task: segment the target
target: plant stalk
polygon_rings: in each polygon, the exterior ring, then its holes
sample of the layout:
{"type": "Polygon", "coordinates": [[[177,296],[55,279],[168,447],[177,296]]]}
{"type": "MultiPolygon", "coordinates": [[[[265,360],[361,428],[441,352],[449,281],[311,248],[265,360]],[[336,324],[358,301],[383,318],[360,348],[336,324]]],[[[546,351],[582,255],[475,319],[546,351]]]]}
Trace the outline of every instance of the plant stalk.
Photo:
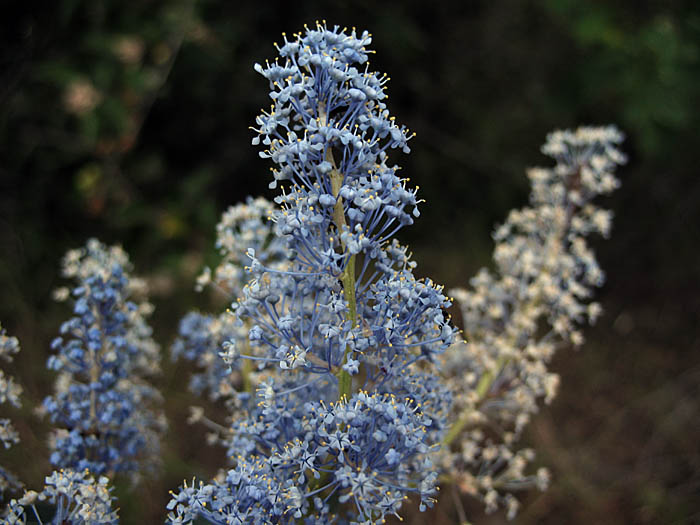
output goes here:
{"type": "MultiPolygon", "coordinates": [[[[332,165],[330,176],[332,193],[336,200],[333,212],[333,219],[339,237],[348,227],[345,216],[342,197],[339,196],[343,181],[343,175],[337,168],[330,144],[326,149],[325,160],[332,165]]],[[[357,326],[357,314],[355,288],[356,283],[355,276],[355,268],[356,254],[351,254],[341,278],[345,300],[348,305],[348,311],[345,318],[351,322],[352,329],[357,326]]],[[[346,364],[350,351],[350,346],[346,345],[341,363],[341,368],[336,375],[338,379],[338,398],[341,400],[349,398],[352,392],[352,377],[342,366],[346,364]]],[[[322,124],[326,126],[328,117],[323,104],[319,104],[319,118],[322,124]]],[[[344,241],[340,238],[344,254],[348,253],[347,247],[344,241]]]]}

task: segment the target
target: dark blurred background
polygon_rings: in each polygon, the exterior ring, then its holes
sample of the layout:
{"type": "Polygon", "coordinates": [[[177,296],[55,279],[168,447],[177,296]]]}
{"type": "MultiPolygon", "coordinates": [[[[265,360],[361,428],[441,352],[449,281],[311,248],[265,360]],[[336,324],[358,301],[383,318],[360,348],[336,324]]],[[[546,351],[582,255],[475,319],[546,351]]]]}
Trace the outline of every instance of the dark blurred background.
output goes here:
{"type": "MultiPolygon", "coordinates": [[[[612,240],[594,242],[608,282],[598,295],[606,311],[581,351],[559,353],[552,366],[563,376],[560,396],[536,418],[524,439],[553,472],[553,487],[546,493],[526,493],[518,523],[700,523],[700,340],[698,326],[700,307],[700,184],[697,173],[700,156],[700,3],[671,0],[464,2],[373,1],[233,2],[221,0],[59,0],[51,2],[2,2],[0,16],[0,320],[24,347],[11,370],[25,387],[23,410],[11,413],[24,441],[0,458],[35,489],[49,470],[45,439],[47,425],[31,412],[49,390],[53,379],[44,366],[50,343],[69,310],[51,300],[51,291],[62,283],[58,274],[61,254],[95,236],[108,243],[121,242],[153,289],[155,336],[167,353],[180,317],[192,308],[220,310],[223,302],[193,292],[194,278],[205,264],[215,264],[214,227],[222,210],[249,195],[268,195],[268,165],[250,144],[252,125],[260,107],[268,107],[267,82],[253,71],[252,64],[275,56],[274,41],[320,19],[374,33],[372,67],[391,75],[389,107],[398,120],[417,132],[411,155],[394,157],[426,199],[419,222],[399,235],[413,250],[421,273],[449,286],[466,285],[469,275],[490,262],[492,228],[511,208],[525,205],[528,191],[524,168],[548,162],[538,151],[549,129],[615,123],[625,132],[630,162],[619,172],[624,186],[603,204],[616,212],[612,240]]],[[[170,420],[162,475],[134,489],[117,483],[123,523],[162,523],[167,491],[193,475],[211,477],[225,454],[204,444],[204,430],[186,425],[187,407],[197,401],[186,390],[188,367],[165,360],[162,386],[170,420]]],[[[432,514],[404,511],[407,523],[458,523],[452,500],[448,494],[432,514]]],[[[467,501],[474,523],[501,523],[502,515],[487,516],[467,501]]]]}

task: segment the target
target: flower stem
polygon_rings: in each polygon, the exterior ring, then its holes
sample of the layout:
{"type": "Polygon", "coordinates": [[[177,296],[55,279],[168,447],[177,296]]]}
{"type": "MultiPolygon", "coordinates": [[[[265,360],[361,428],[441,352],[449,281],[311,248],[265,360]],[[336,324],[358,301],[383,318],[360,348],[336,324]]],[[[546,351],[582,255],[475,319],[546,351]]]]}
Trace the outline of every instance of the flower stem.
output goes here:
{"type": "MultiPolygon", "coordinates": [[[[332,168],[330,172],[331,187],[332,193],[336,200],[333,212],[333,218],[338,235],[348,228],[344,212],[343,201],[339,195],[343,182],[344,176],[337,168],[330,144],[326,149],[325,160],[331,164],[332,168]]],[[[341,278],[345,300],[348,305],[348,311],[345,318],[351,322],[352,329],[357,326],[357,316],[355,287],[356,283],[355,270],[356,254],[351,254],[341,278]]],[[[350,397],[352,391],[352,377],[342,366],[346,364],[350,351],[350,347],[346,345],[341,363],[341,369],[337,372],[338,384],[338,394],[339,400],[350,397]]],[[[325,110],[325,105],[321,103],[318,108],[320,121],[323,125],[327,125],[328,116],[325,110]]],[[[341,237],[340,239],[344,254],[348,252],[347,247],[341,237]]]]}
{"type": "MultiPolygon", "coordinates": [[[[348,303],[348,310],[347,319],[350,320],[353,328],[357,326],[356,300],[355,293],[355,255],[351,255],[348,261],[348,263],[342,279],[345,298],[348,303]]],[[[339,400],[345,397],[349,397],[352,391],[352,378],[349,372],[341,368],[338,373],[339,387],[339,400]]],[[[347,344],[343,356],[342,365],[346,363],[350,352],[350,348],[347,344]]]]}
{"type": "MultiPolygon", "coordinates": [[[[502,355],[498,360],[494,369],[487,372],[480,378],[476,388],[476,393],[478,397],[477,403],[481,402],[489,392],[493,383],[503,369],[511,360],[502,355]]],[[[443,447],[448,447],[461,433],[471,420],[472,408],[467,408],[460,416],[450,428],[442,443],[443,447]]]]}

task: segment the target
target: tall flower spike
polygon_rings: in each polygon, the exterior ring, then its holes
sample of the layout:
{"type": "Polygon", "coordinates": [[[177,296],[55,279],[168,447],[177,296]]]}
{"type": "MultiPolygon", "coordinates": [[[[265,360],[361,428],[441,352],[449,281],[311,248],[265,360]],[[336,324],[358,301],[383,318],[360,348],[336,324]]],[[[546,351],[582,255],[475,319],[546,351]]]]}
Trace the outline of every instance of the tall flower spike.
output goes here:
{"type": "Polygon", "coordinates": [[[230,339],[220,353],[230,367],[248,361],[258,370],[257,400],[252,399],[234,416],[227,441],[234,465],[221,481],[184,487],[172,496],[170,520],[174,523],[189,522],[199,515],[213,523],[364,523],[381,523],[384,518],[398,512],[403,500],[413,494],[421,500],[421,509],[432,504],[437,474],[431,459],[445,431],[450,395],[441,386],[430,363],[453,342],[454,332],[444,311],[450,304],[440,285],[413,277],[414,263],[392,236],[418,216],[416,191],[397,175],[398,167],[387,164],[389,149],[408,151],[408,130],[396,124],[385,106],[384,77],[368,69],[370,34],[327,27],[324,22],[278,47],[281,58],[255,69],[268,79],[274,106],[257,118],[253,143],[265,146],[260,156],[274,161],[272,189],[282,185],[271,214],[277,240],[286,248],[285,264],[271,263],[266,249],[253,241],[247,251],[249,280],[232,309],[237,319],[248,327],[247,340],[230,339]]]}
{"type": "MultiPolygon", "coordinates": [[[[161,401],[160,394],[146,379],[159,371],[159,348],[151,337],[151,329],[145,321],[153,309],[148,302],[132,302],[134,298],[145,293],[143,282],[129,277],[130,265],[125,253],[118,247],[109,248],[91,239],[83,249],[69,251],[64,260],[63,274],[75,280],[73,317],[61,325],[61,336],[53,340],[52,347],[58,353],[49,358],[47,367],[59,373],[53,395],[46,398],[43,406],[56,428],[50,437],[51,461],[54,466],[81,471],[87,469],[96,474],[129,473],[135,482],[141,469],[154,467],[158,457],[160,436],[165,428],[164,416],[156,407],[161,401]]],[[[58,292],[57,297],[66,296],[65,292],[58,292]]]]}
{"type": "MultiPolygon", "coordinates": [[[[16,383],[13,377],[5,375],[4,371],[0,368],[0,403],[8,403],[18,408],[20,405],[20,396],[22,393],[22,389],[20,385],[16,383]]],[[[13,360],[13,356],[19,352],[20,348],[18,339],[7,335],[7,334],[0,324],[0,357],[9,363],[13,360]]],[[[11,422],[9,418],[0,418],[0,440],[6,449],[19,442],[19,435],[11,422]]],[[[18,489],[22,485],[13,473],[0,466],[0,498],[4,495],[6,491],[18,489]]]]}
{"type": "Polygon", "coordinates": [[[616,147],[622,140],[622,134],[614,127],[583,127],[573,131],[558,131],[549,135],[542,151],[557,161],[553,168],[538,168],[527,171],[531,184],[530,207],[510,212],[507,221],[495,231],[495,273],[483,269],[471,280],[471,291],[460,289],[451,291],[461,306],[466,343],[459,343],[444,355],[445,369],[454,394],[457,418],[445,439],[443,465],[465,492],[480,494],[489,512],[502,505],[512,518],[519,504],[511,492],[530,486],[546,487],[549,475],[543,468],[533,475],[525,474],[524,469],[533,456],[530,450],[513,451],[513,446],[542,399],[548,404],[555,396],[559,378],[546,368],[553,354],[561,346],[582,344],[581,324],[594,322],[601,310],[598,304],[589,302],[593,287],[602,285],[603,274],[584,238],[593,232],[608,237],[612,214],[595,206],[592,201],[598,196],[608,194],[620,185],[613,172],[626,158],[616,147]],[[496,435],[491,431],[495,428],[503,430],[496,435]]]}

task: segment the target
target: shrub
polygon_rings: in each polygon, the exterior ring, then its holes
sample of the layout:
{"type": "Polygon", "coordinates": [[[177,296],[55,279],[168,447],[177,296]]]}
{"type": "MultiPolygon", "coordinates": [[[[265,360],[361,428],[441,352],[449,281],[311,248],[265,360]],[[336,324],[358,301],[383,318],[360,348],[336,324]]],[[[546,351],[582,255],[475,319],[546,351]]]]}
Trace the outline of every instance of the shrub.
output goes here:
{"type": "MultiPolygon", "coordinates": [[[[205,422],[213,432],[213,441],[226,448],[231,462],[212,479],[186,483],[171,494],[167,521],[186,524],[200,518],[210,523],[380,523],[398,513],[405,499],[414,498],[422,511],[435,503],[439,484],[450,484],[483,500],[488,512],[504,506],[510,518],[517,512],[516,491],[533,486],[544,489],[550,479],[545,469],[526,471],[534,452],[518,449],[518,438],[540,402],[553,399],[559,380],[546,366],[558,347],[582,345],[581,326],[597,318],[601,307],[591,302],[592,288],[601,284],[604,276],[584,238],[592,233],[609,235],[611,214],[593,205],[593,199],[618,187],[613,172],[625,159],[617,149],[622,137],[614,127],[581,129],[550,134],[542,150],[556,161],[554,167],[529,170],[532,190],[529,207],[512,212],[495,233],[494,270],[482,270],[471,280],[471,289],[450,291],[461,307],[463,337],[447,313],[453,300],[438,283],[414,277],[416,263],[393,236],[419,216],[417,191],[389,158],[394,149],[408,154],[411,133],[388,113],[385,77],[368,69],[370,34],[323,25],[285,39],[274,62],[254,68],[269,81],[271,108],[257,117],[253,142],[272,163],[270,189],[279,189],[273,203],[259,198],[228,209],[217,229],[221,265],[202,274],[196,288],[214,285],[232,295],[231,311],[215,314],[192,312],[183,317],[171,356],[193,362],[192,392],[225,402],[231,418],[223,423],[208,419],[201,408],[193,408],[191,420],[205,422]]],[[[59,372],[55,394],[47,398],[43,408],[56,428],[50,442],[52,464],[65,470],[49,475],[45,489],[11,502],[6,513],[20,523],[36,499],[56,504],[55,522],[109,523],[116,520],[107,483],[112,476],[142,474],[145,460],[155,458],[164,423],[158,411],[159,396],[146,380],[158,371],[158,351],[145,320],[151,308],[132,299],[142,292],[123,251],[90,240],[83,250],[68,253],[63,273],[77,282],[72,292],[60,291],[59,297],[74,297],[74,316],[63,325],[48,367],[59,372]]]]}

